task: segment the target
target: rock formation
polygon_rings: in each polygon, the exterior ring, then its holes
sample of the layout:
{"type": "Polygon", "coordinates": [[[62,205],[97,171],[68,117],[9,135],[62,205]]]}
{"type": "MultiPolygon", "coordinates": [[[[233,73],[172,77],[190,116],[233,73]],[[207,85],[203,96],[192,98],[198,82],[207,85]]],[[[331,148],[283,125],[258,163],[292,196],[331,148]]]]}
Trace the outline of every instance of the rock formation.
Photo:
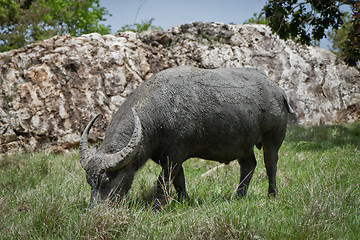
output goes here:
{"type": "Polygon", "coordinates": [[[191,65],[203,68],[236,67],[249,66],[259,68],[281,87],[285,90],[298,116],[292,120],[304,125],[322,124],[332,124],[358,121],[360,114],[360,73],[358,69],[349,67],[329,51],[318,47],[299,45],[290,40],[286,41],[281,40],[265,25],[230,25],[219,23],[205,23],[195,22],[170,29],[166,31],[150,31],[139,34],[129,32],[102,36],[96,33],[77,37],[59,36],[15,50],[0,54],[0,153],[14,153],[22,150],[32,151],[40,147],[46,147],[52,150],[60,150],[77,146],[82,130],[93,116],[98,113],[103,114],[92,130],[90,140],[94,142],[101,140],[112,115],[132,91],[155,73],[164,69],[180,65],[191,65]]]}

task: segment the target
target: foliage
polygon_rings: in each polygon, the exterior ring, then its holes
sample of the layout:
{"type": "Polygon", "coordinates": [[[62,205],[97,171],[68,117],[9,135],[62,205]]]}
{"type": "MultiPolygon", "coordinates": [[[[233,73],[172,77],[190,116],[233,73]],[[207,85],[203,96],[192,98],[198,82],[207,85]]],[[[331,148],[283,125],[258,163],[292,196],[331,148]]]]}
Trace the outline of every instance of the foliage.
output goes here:
{"type": "Polygon", "coordinates": [[[356,66],[356,65],[360,60],[360,3],[357,3],[353,8],[353,18],[352,23],[353,27],[350,29],[347,40],[344,42],[344,46],[342,51],[345,58],[345,62],[346,62],[351,66],[356,66]]]}
{"type": "Polygon", "coordinates": [[[360,177],[359,172],[360,150],[360,123],[335,126],[301,127],[292,125],[288,130],[287,137],[280,151],[280,159],[278,169],[279,196],[274,199],[267,199],[267,180],[262,151],[255,151],[258,162],[247,197],[243,199],[236,199],[235,194],[239,178],[239,167],[236,161],[218,168],[205,178],[202,174],[220,165],[216,162],[191,159],[184,163],[184,167],[189,195],[193,199],[190,204],[176,202],[175,190],[171,189],[168,200],[169,204],[163,212],[154,214],[151,210],[155,189],[154,187],[160,168],[150,160],[138,173],[128,197],[116,206],[103,205],[87,211],[90,189],[85,178],[85,173],[78,161],[78,156],[75,152],[63,155],[55,155],[42,152],[31,154],[21,154],[0,159],[0,235],[2,239],[359,239],[360,177]]]}
{"type": "Polygon", "coordinates": [[[290,1],[270,1],[265,5],[264,10],[267,18],[269,22],[269,26],[283,39],[293,38],[304,44],[310,44],[311,40],[321,40],[325,35],[325,30],[332,26],[333,28],[338,29],[342,23],[341,14],[339,7],[335,1],[307,0],[292,0],[290,1]]]}
{"type": "Polygon", "coordinates": [[[140,23],[130,24],[132,25],[126,25],[121,28],[118,32],[133,31],[131,32],[140,33],[149,30],[163,30],[160,26],[156,26],[151,23],[154,21],[154,18],[149,19],[151,20],[144,20],[140,23]]]}
{"type": "Polygon", "coordinates": [[[259,13],[261,14],[254,13],[252,18],[249,19],[243,22],[243,24],[268,24],[266,17],[264,16],[264,12],[259,13]]]}
{"type": "Polygon", "coordinates": [[[105,34],[111,32],[109,27],[98,22],[105,20],[104,16],[109,15],[105,8],[99,6],[99,0],[10,0],[0,0],[0,52],[6,51],[22,47],[29,43],[43,40],[51,37],[55,35],[60,35],[69,33],[73,36],[94,32],[105,34]]]}
{"type": "Polygon", "coordinates": [[[359,22],[359,5],[358,1],[352,0],[333,0],[329,1],[325,0],[291,0],[287,1],[283,0],[279,1],[272,0],[267,2],[264,9],[269,26],[283,39],[293,38],[304,44],[308,44],[316,42],[325,37],[327,29],[331,29],[338,30],[343,23],[343,14],[340,9],[341,5],[347,4],[352,6],[354,12],[352,24],[350,28],[350,33],[347,38],[343,52],[347,64],[354,66],[359,59],[359,42],[358,37],[360,33],[359,22]]]}
{"type": "Polygon", "coordinates": [[[346,12],[345,12],[342,18],[343,22],[343,23],[339,29],[333,31],[329,31],[327,34],[328,37],[331,42],[331,50],[339,56],[341,56],[341,53],[343,49],[343,45],[346,40],[347,40],[348,34],[352,26],[351,18],[350,13],[346,12]]]}

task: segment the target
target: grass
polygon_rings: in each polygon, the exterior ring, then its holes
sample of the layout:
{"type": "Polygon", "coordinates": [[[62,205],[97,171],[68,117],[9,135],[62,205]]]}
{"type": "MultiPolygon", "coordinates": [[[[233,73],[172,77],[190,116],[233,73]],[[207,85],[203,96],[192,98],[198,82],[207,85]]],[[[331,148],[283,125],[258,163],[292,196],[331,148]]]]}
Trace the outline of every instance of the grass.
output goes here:
{"type": "Polygon", "coordinates": [[[152,213],[151,206],[155,193],[155,182],[161,168],[150,161],[138,173],[128,197],[115,207],[101,206],[91,210],[87,210],[90,191],[85,179],[85,172],[81,169],[76,151],[63,155],[57,155],[41,152],[3,157],[0,162],[0,239],[360,239],[360,123],[351,124],[335,126],[304,127],[294,126],[289,127],[286,139],[280,151],[280,160],[278,166],[278,180],[279,196],[274,199],[267,198],[267,179],[261,151],[256,151],[258,163],[246,198],[238,200],[235,195],[236,188],[239,181],[239,167],[236,162],[220,168],[205,177],[201,175],[219,165],[215,162],[192,159],[184,163],[188,192],[193,201],[191,205],[177,202],[174,188],[170,192],[169,205],[161,213],[152,213]]]}

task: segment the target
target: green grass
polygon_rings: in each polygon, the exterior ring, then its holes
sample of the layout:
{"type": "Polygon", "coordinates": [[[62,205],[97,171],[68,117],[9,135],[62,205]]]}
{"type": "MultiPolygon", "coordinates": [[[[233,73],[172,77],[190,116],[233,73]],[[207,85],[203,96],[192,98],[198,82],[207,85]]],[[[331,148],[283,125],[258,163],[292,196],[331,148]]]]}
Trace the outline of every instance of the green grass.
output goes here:
{"type": "Polygon", "coordinates": [[[202,174],[219,165],[215,162],[192,159],[184,164],[188,192],[193,201],[190,205],[177,202],[175,191],[171,189],[168,206],[161,213],[152,213],[151,206],[155,193],[155,182],[161,168],[150,161],[138,173],[128,197],[115,207],[101,206],[87,211],[90,189],[85,179],[85,172],[81,169],[76,151],[63,155],[46,154],[42,152],[4,157],[0,160],[0,239],[360,239],[360,123],[335,126],[303,127],[293,126],[289,127],[287,137],[280,151],[280,158],[278,166],[278,180],[279,196],[274,199],[267,198],[267,179],[261,151],[256,151],[258,162],[247,197],[243,199],[236,199],[236,188],[239,181],[239,167],[236,162],[220,168],[203,178],[202,174]]]}

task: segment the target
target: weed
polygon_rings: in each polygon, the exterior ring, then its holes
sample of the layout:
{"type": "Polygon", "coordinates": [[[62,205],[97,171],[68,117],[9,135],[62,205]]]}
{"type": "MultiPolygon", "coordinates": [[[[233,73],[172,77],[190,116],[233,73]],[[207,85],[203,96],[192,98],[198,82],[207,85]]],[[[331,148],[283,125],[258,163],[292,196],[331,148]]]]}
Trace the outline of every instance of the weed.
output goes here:
{"type": "Polygon", "coordinates": [[[267,180],[262,151],[254,151],[258,162],[246,199],[236,199],[235,195],[239,180],[239,167],[236,161],[220,168],[216,162],[191,159],[184,163],[184,168],[188,191],[192,204],[178,202],[175,190],[171,186],[167,193],[170,204],[161,212],[155,214],[151,209],[155,194],[157,177],[162,169],[150,160],[136,175],[134,183],[127,197],[113,207],[108,204],[100,205],[91,210],[87,209],[91,189],[86,182],[84,170],[80,166],[77,153],[62,155],[47,154],[43,152],[6,157],[0,160],[0,235],[2,239],[359,239],[360,180],[359,171],[360,152],[359,143],[359,123],[335,126],[303,127],[293,126],[289,128],[287,137],[280,151],[280,158],[278,166],[278,180],[279,196],[274,199],[267,198],[267,180]],[[213,168],[217,169],[202,177],[201,175],[213,168]]]}
{"type": "Polygon", "coordinates": [[[11,105],[14,97],[10,95],[2,95],[2,107],[3,109],[8,111],[9,110],[11,109],[11,105]]]}
{"type": "Polygon", "coordinates": [[[7,64],[11,62],[11,57],[8,55],[3,55],[2,58],[4,64],[7,64]]]}

